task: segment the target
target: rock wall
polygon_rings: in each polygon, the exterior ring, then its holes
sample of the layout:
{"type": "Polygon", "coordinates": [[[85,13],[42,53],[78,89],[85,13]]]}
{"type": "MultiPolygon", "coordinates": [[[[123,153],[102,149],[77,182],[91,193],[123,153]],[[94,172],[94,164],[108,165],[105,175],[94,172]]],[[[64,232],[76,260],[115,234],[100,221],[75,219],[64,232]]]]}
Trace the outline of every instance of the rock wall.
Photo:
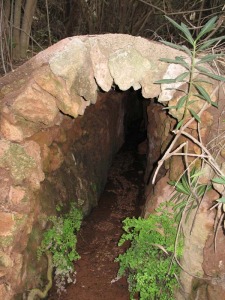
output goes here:
{"type": "MultiPolygon", "coordinates": [[[[176,292],[176,299],[182,300],[185,299],[191,300],[198,299],[204,300],[225,299],[225,256],[224,252],[225,238],[221,224],[215,232],[215,227],[218,223],[218,216],[221,211],[209,210],[220,196],[218,187],[215,187],[205,195],[200,205],[193,210],[187,221],[182,223],[181,229],[184,236],[184,248],[183,257],[181,263],[182,268],[179,280],[182,285],[180,291],[176,292]]],[[[184,164],[184,160],[179,156],[169,157],[162,166],[157,176],[155,186],[151,183],[158,162],[167,149],[173,137],[172,131],[176,123],[177,114],[173,112],[172,116],[162,109],[163,105],[151,103],[148,109],[148,117],[149,121],[148,132],[149,151],[148,156],[148,164],[146,172],[146,202],[143,214],[147,216],[157,208],[160,203],[171,199],[174,194],[174,188],[167,183],[172,180],[178,180],[185,169],[184,164]]],[[[219,91],[214,100],[218,102],[220,108],[209,108],[202,114],[199,129],[203,145],[207,145],[212,153],[216,153],[216,159],[219,166],[224,170],[223,143],[220,132],[224,131],[224,124],[221,122],[224,109],[225,97],[222,91],[219,91]]],[[[213,171],[210,176],[210,169],[206,163],[203,169],[203,174],[201,178],[201,183],[207,183],[209,179],[213,177],[213,171]]],[[[199,153],[199,147],[189,140],[188,143],[188,153],[193,154],[199,153]]],[[[197,125],[195,122],[187,128],[187,132],[197,138],[197,125]]],[[[176,104],[176,95],[171,95],[169,106],[176,104]]],[[[187,140],[181,136],[174,148],[187,140]]],[[[200,161],[196,160],[195,165],[200,167],[200,161]]],[[[209,94],[213,91],[209,89],[209,94]]],[[[194,159],[189,159],[190,163],[194,159]]]]}
{"type": "Polygon", "coordinates": [[[97,36],[86,36],[67,38],[40,53],[15,71],[0,79],[0,97],[1,101],[0,112],[0,178],[1,203],[0,210],[0,298],[7,300],[31,287],[31,280],[33,285],[39,282],[38,273],[43,269],[43,265],[36,265],[32,263],[33,256],[40,241],[40,233],[46,226],[45,216],[54,213],[56,203],[76,199],[86,214],[97,201],[97,197],[103,187],[107,170],[113,154],[118,148],[121,143],[123,107],[115,100],[109,105],[110,113],[104,105],[98,104],[98,95],[100,91],[109,92],[112,86],[116,85],[123,91],[133,87],[134,90],[142,88],[143,97],[156,97],[159,93],[160,87],[153,82],[161,78],[167,69],[167,65],[158,59],[163,56],[170,58],[174,57],[178,52],[165,46],[137,37],[109,34],[97,36]],[[76,123],[73,119],[83,115],[90,103],[95,104],[97,114],[91,107],[87,113],[87,117],[76,123]],[[89,128],[92,117],[96,123],[89,128]],[[97,141],[91,145],[90,141],[97,141]]]}
{"type": "Polygon", "coordinates": [[[56,125],[43,131],[37,132],[24,143],[20,144],[0,141],[3,154],[1,169],[1,186],[2,204],[6,211],[1,213],[1,293],[1,299],[9,299],[16,293],[18,299],[22,299],[23,292],[41,284],[41,275],[44,279],[46,272],[46,263],[45,258],[41,261],[37,262],[37,248],[41,241],[42,233],[45,229],[48,215],[56,215],[57,206],[61,206],[65,211],[73,202],[83,209],[84,214],[88,214],[93,206],[97,205],[98,198],[105,184],[108,170],[114,154],[118,151],[123,142],[124,134],[123,125],[124,113],[128,95],[111,92],[107,94],[100,94],[96,105],[88,108],[85,115],[76,120],[63,114],[60,126],[56,125]],[[6,281],[8,285],[8,291],[6,287],[6,281]],[[39,169],[34,170],[39,165],[39,169]]]}

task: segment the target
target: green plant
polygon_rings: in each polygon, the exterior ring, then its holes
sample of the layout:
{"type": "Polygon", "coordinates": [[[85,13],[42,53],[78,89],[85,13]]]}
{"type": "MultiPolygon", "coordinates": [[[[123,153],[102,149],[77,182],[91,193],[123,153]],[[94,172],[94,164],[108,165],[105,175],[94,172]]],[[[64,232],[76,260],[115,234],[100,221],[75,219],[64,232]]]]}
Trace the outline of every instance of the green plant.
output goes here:
{"type": "MultiPolygon", "coordinates": [[[[174,258],[175,250],[175,245],[177,226],[172,213],[173,205],[170,203],[163,203],[156,211],[156,213],[151,215],[146,219],[140,218],[126,218],[123,222],[123,228],[125,232],[122,236],[119,242],[119,247],[127,241],[131,242],[129,249],[123,254],[119,255],[116,261],[118,261],[120,265],[118,276],[126,275],[128,279],[130,295],[130,299],[134,299],[134,295],[138,292],[141,300],[152,300],[154,299],[169,300],[173,299],[174,290],[178,285],[176,278],[179,273],[179,267],[174,258]]],[[[181,257],[182,253],[182,242],[181,239],[178,243],[176,251],[177,258],[181,257]]]]}
{"type": "Polygon", "coordinates": [[[225,81],[225,78],[212,72],[209,68],[204,65],[224,55],[225,54],[208,54],[204,55],[203,50],[208,49],[212,45],[225,38],[225,36],[209,39],[205,38],[203,42],[200,41],[204,36],[215,28],[217,17],[210,19],[201,30],[195,39],[192,36],[187,26],[183,23],[180,25],[170,18],[166,17],[181,33],[186,41],[191,46],[191,50],[183,45],[177,45],[169,42],[163,41],[164,44],[176,49],[185,52],[186,56],[178,56],[173,59],[162,58],[161,61],[177,64],[183,67],[185,71],[174,79],[163,79],[156,82],[162,84],[168,84],[180,82],[186,83],[188,89],[182,91],[183,95],[178,101],[176,106],[171,106],[167,108],[170,109],[183,110],[183,114],[181,119],[177,125],[177,130],[181,127],[187,119],[188,115],[191,115],[198,122],[200,122],[200,118],[197,112],[192,107],[194,102],[200,99],[205,101],[209,104],[217,107],[216,103],[212,101],[210,96],[206,90],[201,84],[208,81],[204,78],[195,77],[196,71],[205,76],[216,80],[225,81]],[[192,94],[194,90],[196,94],[192,94]]]}
{"type": "MultiPolygon", "coordinates": [[[[225,36],[210,38],[215,31],[217,17],[213,17],[204,25],[195,38],[193,38],[191,33],[187,26],[183,23],[180,25],[170,18],[166,17],[181,34],[190,46],[191,50],[183,45],[177,45],[169,42],[163,41],[164,44],[171,47],[184,52],[185,56],[178,56],[173,59],[168,59],[162,58],[161,60],[165,62],[180,65],[185,71],[175,78],[163,79],[155,82],[161,84],[167,84],[168,89],[177,90],[181,95],[177,101],[176,105],[166,107],[178,120],[176,128],[173,132],[174,136],[162,159],[158,163],[152,182],[154,183],[158,172],[163,163],[172,156],[176,155],[185,157],[186,170],[191,169],[188,160],[191,157],[209,165],[214,172],[221,177],[225,175],[218,164],[216,160],[207,148],[202,142],[200,127],[202,113],[211,106],[217,107],[217,103],[211,100],[211,94],[209,94],[204,85],[212,86],[212,81],[209,81],[210,78],[214,80],[225,82],[225,77],[214,73],[212,66],[216,59],[224,55],[223,53],[214,54],[209,52],[214,45],[225,39],[225,36]],[[189,133],[188,129],[193,122],[197,122],[197,136],[189,133]],[[188,139],[199,148],[199,153],[194,153],[189,151],[188,139]],[[177,147],[177,141],[182,136],[187,140],[177,147]],[[180,87],[170,87],[169,84],[180,83],[180,87]]],[[[180,194],[180,198],[184,199],[186,184],[183,178],[176,189],[180,194]],[[182,184],[182,190],[180,188],[182,184]]],[[[225,207],[221,203],[221,197],[215,206],[219,206],[224,211],[225,207]]],[[[202,197],[205,192],[201,192],[194,198],[202,197]]],[[[194,190],[188,190],[186,194],[192,195],[194,190]]],[[[181,208],[186,207],[184,202],[180,202],[181,208]]],[[[212,185],[209,177],[208,186],[212,185]]],[[[189,188],[190,186],[190,177],[189,179],[189,188]]],[[[212,94],[216,91],[214,90],[212,94]]]]}
{"type": "Polygon", "coordinates": [[[198,183],[199,179],[199,178],[202,174],[202,172],[193,167],[189,174],[188,170],[183,174],[179,181],[169,181],[169,184],[175,187],[176,193],[171,197],[170,201],[174,202],[174,206],[173,209],[175,213],[175,217],[176,221],[179,221],[184,210],[187,212],[186,219],[187,219],[191,210],[199,206],[201,199],[207,191],[211,189],[211,185],[203,184],[198,183]]]}
{"type": "Polygon", "coordinates": [[[180,65],[185,71],[175,78],[162,79],[156,82],[158,84],[166,84],[168,85],[167,89],[176,90],[182,94],[176,105],[166,107],[169,111],[173,111],[174,115],[179,121],[176,128],[173,132],[175,135],[171,143],[165,153],[163,157],[159,162],[153,177],[153,182],[154,184],[159,168],[163,165],[164,161],[174,155],[178,155],[187,157],[189,156],[204,159],[218,175],[224,175],[221,171],[215,160],[208,149],[202,144],[199,130],[197,138],[186,131],[189,125],[195,121],[199,124],[201,121],[201,115],[209,106],[213,106],[217,107],[217,103],[211,100],[211,97],[203,85],[206,84],[210,85],[213,84],[206,79],[209,78],[225,82],[225,77],[215,74],[209,64],[218,58],[225,55],[221,53],[217,54],[206,54],[202,51],[208,50],[216,43],[218,43],[225,38],[225,36],[223,36],[211,39],[211,34],[215,29],[217,17],[213,17],[204,25],[195,39],[192,36],[190,31],[187,26],[183,23],[180,25],[168,17],[166,17],[180,32],[186,41],[190,46],[191,50],[183,45],[177,45],[163,40],[163,44],[184,52],[185,56],[178,56],[173,59],[162,58],[161,61],[180,65]],[[202,153],[198,154],[188,153],[187,148],[187,143],[183,143],[174,150],[176,143],[180,136],[183,136],[191,141],[201,149],[202,153]],[[169,84],[180,83],[182,87],[170,87],[169,84]],[[195,106],[196,102],[198,102],[202,99],[204,104],[195,106]],[[185,148],[185,153],[178,152],[183,148],[185,148]],[[178,117],[177,111],[181,113],[181,117],[178,117]],[[199,41],[204,37],[203,42],[199,41]]]}
{"type": "Polygon", "coordinates": [[[41,245],[38,250],[38,258],[40,258],[43,253],[52,253],[52,263],[55,270],[55,280],[58,292],[60,293],[65,290],[66,283],[76,282],[75,276],[76,272],[74,270],[73,262],[79,259],[80,257],[76,250],[76,246],[77,240],[76,234],[79,230],[81,225],[82,219],[82,212],[73,205],[72,205],[69,212],[63,216],[57,217],[55,216],[49,217],[49,220],[52,225],[53,226],[44,233],[43,238],[41,245]]]}

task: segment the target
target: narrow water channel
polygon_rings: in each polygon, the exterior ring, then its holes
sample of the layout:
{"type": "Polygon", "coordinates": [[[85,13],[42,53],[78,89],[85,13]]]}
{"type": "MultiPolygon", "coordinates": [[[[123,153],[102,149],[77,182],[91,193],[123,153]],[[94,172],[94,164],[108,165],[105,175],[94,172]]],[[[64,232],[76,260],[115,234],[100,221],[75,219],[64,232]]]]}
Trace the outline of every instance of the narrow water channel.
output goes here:
{"type": "Polygon", "coordinates": [[[138,154],[136,141],[130,140],[127,145],[126,143],[116,156],[110,169],[105,189],[99,201],[99,205],[93,209],[90,215],[84,219],[81,230],[78,235],[78,240],[77,249],[81,259],[75,263],[75,268],[77,272],[76,284],[72,284],[67,287],[67,293],[63,293],[59,298],[54,292],[48,299],[79,300],[129,300],[128,286],[125,278],[117,279],[118,263],[114,262],[115,258],[125,250],[117,245],[122,233],[122,220],[127,217],[138,216],[140,215],[144,199],[144,181],[145,155],[138,154]]]}

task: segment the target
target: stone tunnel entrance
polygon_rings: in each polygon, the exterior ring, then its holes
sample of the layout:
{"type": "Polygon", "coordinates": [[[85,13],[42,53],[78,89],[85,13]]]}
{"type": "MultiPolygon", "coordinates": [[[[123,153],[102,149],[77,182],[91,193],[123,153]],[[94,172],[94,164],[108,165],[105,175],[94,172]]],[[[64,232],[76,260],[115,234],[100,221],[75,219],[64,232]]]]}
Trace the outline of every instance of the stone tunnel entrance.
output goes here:
{"type": "MultiPolygon", "coordinates": [[[[152,99],[160,94],[160,86],[153,83],[165,76],[170,76],[171,72],[177,76],[183,71],[158,60],[162,57],[174,58],[178,52],[160,44],[137,37],[107,34],[100,36],[85,36],[68,38],[42,52],[12,73],[9,74],[0,80],[1,115],[0,126],[0,178],[1,203],[0,220],[0,254],[1,258],[0,275],[0,299],[11,300],[16,296],[20,300],[31,289],[42,284],[40,274],[46,273],[46,261],[36,261],[36,249],[40,245],[42,233],[46,230],[48,216],[55,214],[58,205],[68,208],[69,202],[73,199],[81,208],[86,216],[97,204],[106,182],[107,174],[113,158],[123,144],[124,126],[128,124],[133,111],[128,109],[136,90],[141,90],[142,96],[147,99],[152,99]],[[129,91],[124,93],[113,91],[115,85],[121,91],[129,91]],[[125,111],[129,112],[124,124],[125,111]]],[[[165,199],[171,191],[166,184],[168,180],[176,178],[179,167],[178,159],[172,161],[166,166],[167,174],[156,186],[154,192],[149,180],[153,165],[165,150],[171,138],[171,131],[174,127],[176,121],[167,115],[160,105],[152,102],[148,108],[148,148],[145,182],[150,183],[145,187],[146,201],[142,211],[144,216],[151,212],[154,201],[165,199]]],[[[201,241],[198,232],[194,235],[195,241],[189,239],[188,254],[185,263],[191,273],[196,272],[202,275],[203,250],[211,228],[201,220],[201,224],[204,228],[201,241]],[[188,262],[188,255],[195,255],[195,259],[188,262]],[[196,243],[199,247],[190,250],[189,246],[196,243]]],[[[204,127],[206,133],[214,116],[206,111],[204,127]]],[[[170,101],[173,96],[170,91],[163,91],[161,95],[161,101],[170,101]]],[[[189,293],[192,285],[192,277],[186,275],[183,280],[187,284],[189,293]]],[[[207,220],[206,210],[202,210],[200,216],[207,220]]]]}
{"type": "MultiPolygon", "coordinates": [[[[144,205],[144,174],[146,166],[146,162],[147,136],[146,132],[147,126],[147,101],[142,98],[140,93],[132,91],[122,92],[111,91],[105,95],[106,101],[100,97],[98,101],[99,107],[88,108],[85,115],[81,119],[88,118],[88,122],[85,122],[85,129],[89,134],[84,145],[82,140],[79,141],[84,149],[91,142],[94,149],[104,149],[106,145],[104,133],[101,139],[96,141],[96,135],[91,134],[91,128],[95,127],[98,132],[106,127],[102,122],[98,122],[96,118],[92,119],[88,112],[91,109],[93,114],[98,114],[98,119],[102,120],[106,117],[105,112],[102,108],[109,105],[110,113],[114,115],[113,108],[110,102],[122,97],[119,101],[122,101],[124,108],[123,121],[118,122],[120,125],[124,124],[124,145],[121,137],[122,146],[112,160],[105,188],[101,195],[97,205],[84,220],[78,236],[77,250],[81,257],[75,264],[76,276],[76,284],[69,285],[66,289],[66,293],[61,294],[60,299],[74,299],[74,294],[78,300],[94,299],[98,300],[105,299],[111,300],[118,299],[129,299],[128,287],[125,278],[121,279],[117,279],[118,264],[113,260],[124,250],[119,248],[117,244],[122,233],[122,222],[124,218],[129,217],[140,216],[144,205]],[[101,128],[97,128],[95,123],[99,123],[101,128]]],[[[48,299],[58,299],[57,293],[60,289],[56,285],[50,294],[48,299]]],[[[100,153],[96,157],[99,166],[104,155],[100,153]]],[[[112,131],[110,122],[108,126],[109,131],[112,131]]],[[[103,152],[107,152],[106,148],[103,152]]]]}

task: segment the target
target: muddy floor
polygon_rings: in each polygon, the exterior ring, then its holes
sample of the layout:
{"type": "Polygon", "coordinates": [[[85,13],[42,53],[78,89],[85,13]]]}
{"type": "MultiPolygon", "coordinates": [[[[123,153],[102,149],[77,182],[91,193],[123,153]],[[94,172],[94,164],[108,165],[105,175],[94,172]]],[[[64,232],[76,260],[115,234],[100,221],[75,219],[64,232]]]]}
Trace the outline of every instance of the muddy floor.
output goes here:
{"type": "Polygon", "coordinates": [[[90,215],[83,221],[81,229],[78,236],[78,244],[77,249],[81,259],[74,264],[77,272],[76,279],[76,284],[72,284],[67,287],[67,292],[58,296],[54,290],[48,299],[79,300],[129,300],[128,286],[125,278],[117,279],[118,263],[114,262],[115,258],[126,249],[117,246],[122,233],[122,220],[127,217],[139,216],[141,212],[141,208],[143,204],[144,190],[144,175],[145,155],[138,155],[136,149],[125,146],[116,156],[109,173],[105,190],[100,198],[98,207],[94,208],[90,215]]]}

